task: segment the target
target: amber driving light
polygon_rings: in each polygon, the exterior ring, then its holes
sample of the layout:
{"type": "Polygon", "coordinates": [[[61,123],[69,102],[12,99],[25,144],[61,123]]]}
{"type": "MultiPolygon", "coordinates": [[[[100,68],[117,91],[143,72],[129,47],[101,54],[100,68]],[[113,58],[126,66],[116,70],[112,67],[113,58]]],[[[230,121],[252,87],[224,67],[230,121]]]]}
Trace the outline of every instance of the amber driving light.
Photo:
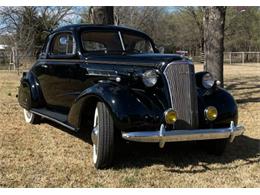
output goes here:
{"type": "Polygon", "coordinates": [[[217,117],[218,113],[217,109],[213,106],[210,106],[206,108],[204,112],[206,119],[210,121],[214,121],[217,117]]]}
{"type": "Polygon", "coordinates": [[[175,123],[177,119],[177,115],[176,111],[172,110],[174,109],[170,109],[166,111],[165,112],[164,114],[165,118],[165,122],[168,124],[174,124],[175,123]]]}

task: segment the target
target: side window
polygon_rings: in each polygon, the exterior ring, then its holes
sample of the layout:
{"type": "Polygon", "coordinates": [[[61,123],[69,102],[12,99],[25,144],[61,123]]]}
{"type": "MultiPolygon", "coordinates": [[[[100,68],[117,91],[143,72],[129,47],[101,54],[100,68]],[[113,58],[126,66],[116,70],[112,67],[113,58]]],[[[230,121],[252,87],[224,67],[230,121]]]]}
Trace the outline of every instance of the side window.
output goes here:
{"type": "Polygon", "coordinates": [[[75,52],[75,43],[73,37],[71,33],[61,33],[59,34],[58,34],[53,38],[50,49],[50,54],[53,55],[73,55],[75,52]]]}

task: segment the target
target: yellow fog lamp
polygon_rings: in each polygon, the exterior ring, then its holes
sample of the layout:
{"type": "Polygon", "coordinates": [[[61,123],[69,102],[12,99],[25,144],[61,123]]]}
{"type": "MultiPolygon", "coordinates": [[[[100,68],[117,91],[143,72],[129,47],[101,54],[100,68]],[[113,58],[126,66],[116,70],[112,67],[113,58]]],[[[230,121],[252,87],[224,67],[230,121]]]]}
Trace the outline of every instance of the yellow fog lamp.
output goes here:
{"type": "Polygon", "coordinates": [[[218,113],[217,109],[213,106],[208,106],[210,107],[207,107],[204,111],[205,116],[207,120],[212,121],[213,121],[217,118],[218,114],[218,113]]]}
{"type": "Polygon", "coordinates": [[[165,122],[168,124],[174,124],[175,123],[177,119],[177,115],[176,111],[175,111],[172,109],[167,109],[169,110],[165,111],[164,115],[165,119],[165,122]]]}

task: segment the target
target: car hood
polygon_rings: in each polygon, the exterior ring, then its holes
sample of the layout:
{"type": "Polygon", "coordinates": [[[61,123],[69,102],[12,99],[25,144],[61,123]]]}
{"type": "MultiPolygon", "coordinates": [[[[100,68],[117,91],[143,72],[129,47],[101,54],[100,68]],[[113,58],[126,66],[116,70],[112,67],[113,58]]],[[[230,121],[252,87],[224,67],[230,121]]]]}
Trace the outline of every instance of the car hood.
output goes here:
{"type": "Polygon", "coordinates": [[[176,61],[187,61],[188,59],[179,55],[175,54],[159,54],[155,53],[157,54],[137,54],[117,55],[108,55],[96,56],[98,55],[92,56],[88,56],[86,59],[88,63],[100,63],[105,64],[124,65],[131,65],[155,67],[159,68],[165,64],[168,64],[169,62],[176,61]]]}

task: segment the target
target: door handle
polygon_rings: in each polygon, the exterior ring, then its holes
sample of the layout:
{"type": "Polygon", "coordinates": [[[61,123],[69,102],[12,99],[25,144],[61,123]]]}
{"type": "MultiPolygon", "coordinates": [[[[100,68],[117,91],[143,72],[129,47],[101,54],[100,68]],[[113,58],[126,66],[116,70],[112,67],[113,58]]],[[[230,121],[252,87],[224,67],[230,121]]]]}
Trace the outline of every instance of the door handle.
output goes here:
{"type": "Polygon", "coordinates": [[[44,64],[42,64],[41,67],[44,68],[48,68],[48,65],[44,64]]]}

